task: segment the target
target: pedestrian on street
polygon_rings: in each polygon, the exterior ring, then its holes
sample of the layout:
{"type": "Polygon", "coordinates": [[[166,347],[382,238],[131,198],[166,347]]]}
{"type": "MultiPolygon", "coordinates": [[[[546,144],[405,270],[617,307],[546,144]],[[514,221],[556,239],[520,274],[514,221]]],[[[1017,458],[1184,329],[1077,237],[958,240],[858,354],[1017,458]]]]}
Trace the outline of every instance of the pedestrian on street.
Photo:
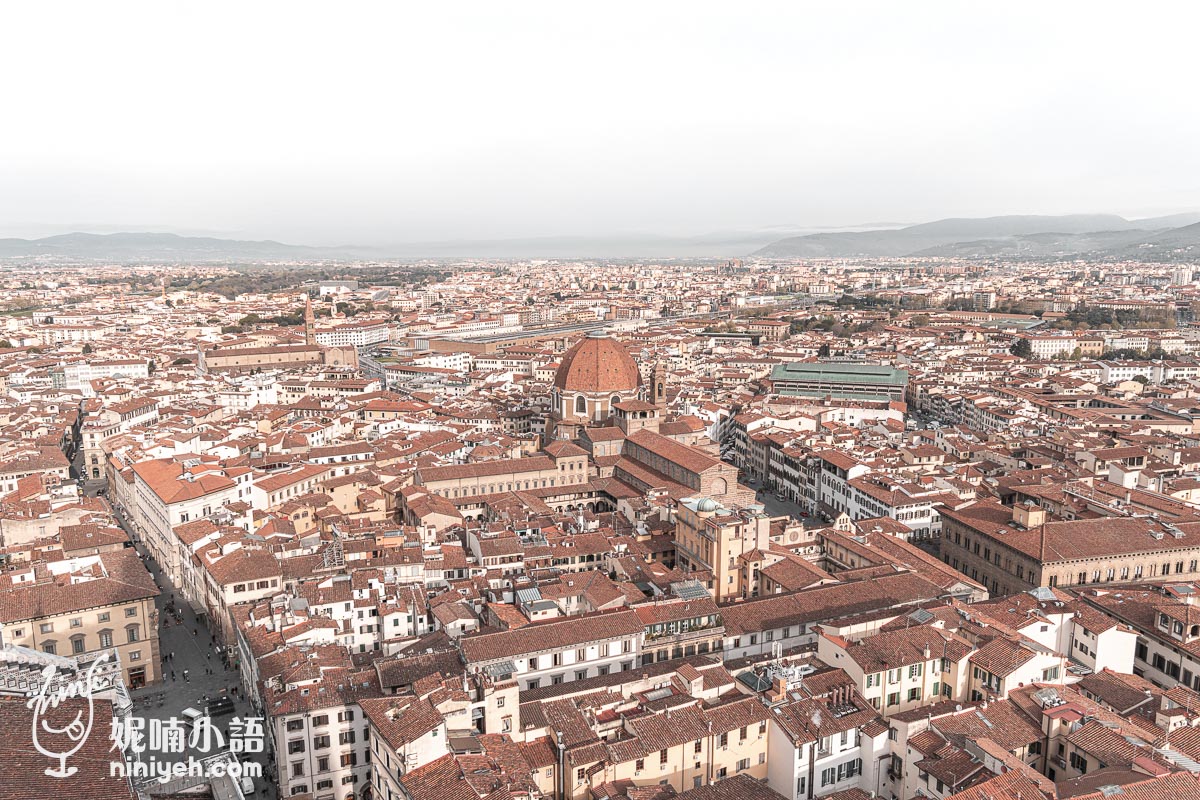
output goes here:
{"type": "Polygon", "coordinates": [[[185,682],[190,682],[189,675],[189,670],[185,669],[184,671],[183,669],[183,675],[185,682]]]}
{"type": "Polygon", "coordinates": [[[173,670],[171,670],[171,680],[174,681],[176,680],[176,672],[173,670]]]}

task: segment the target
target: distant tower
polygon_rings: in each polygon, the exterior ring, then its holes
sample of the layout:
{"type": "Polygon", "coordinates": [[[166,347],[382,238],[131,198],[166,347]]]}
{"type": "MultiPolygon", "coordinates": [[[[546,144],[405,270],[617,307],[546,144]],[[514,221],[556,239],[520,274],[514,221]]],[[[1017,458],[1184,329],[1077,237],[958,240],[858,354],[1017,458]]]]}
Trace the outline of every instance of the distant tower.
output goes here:
{"type": "Polygon", "coordinates": [[[166,287],[166,279],[164,275],[160,280],[161,288],[161,298],[164,304],[167,300],[166,287]]]}
{"type": "Polygon", "coordinates": [[[315,334],[315,319],[310,296],[306,295],[306,300],[304,318],[305,341],[306,345],[316,345],[315,334]]]}
{"type": "Polygon", "coordinates": [[[656,361],[652,367],[650,375],[649,402],[653,405],[660,408],[665,408],[665,379],[661,372],[659,363],[656,361]]]}

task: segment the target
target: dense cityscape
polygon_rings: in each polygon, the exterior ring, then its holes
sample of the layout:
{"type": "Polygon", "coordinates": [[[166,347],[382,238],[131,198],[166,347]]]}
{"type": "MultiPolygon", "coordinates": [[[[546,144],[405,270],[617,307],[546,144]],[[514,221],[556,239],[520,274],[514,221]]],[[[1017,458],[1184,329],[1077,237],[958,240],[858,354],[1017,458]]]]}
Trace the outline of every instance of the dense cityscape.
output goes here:
{"type": "Polygon", "coordinates": [[[78,770],[58,784],[72,797],[261,797],[485,800],[795,800],[1193,797],[1200,787],[1200,400],[1200,272],[1195,263],[893,259],[749,259],[684,262],[574,260],[218,265],[15,262],[3,272],[0,435],[0,630],[7,785],[32,798],[46,768],[25,701],[42,675],[93,676],[95,731],[69,760],[78,770]],[[208,765],[202,777],[160,771],[187,755],[208,765]]]}
{"type": "Polygon", "coordinates": [[[859,2],[396,2],[68,0],[2,6],[5,117],[0,146],[0,800],[1200,800],[1200,107],[1194,95],[1200,3],[1060,0],[1053,3],[859,2]]]}

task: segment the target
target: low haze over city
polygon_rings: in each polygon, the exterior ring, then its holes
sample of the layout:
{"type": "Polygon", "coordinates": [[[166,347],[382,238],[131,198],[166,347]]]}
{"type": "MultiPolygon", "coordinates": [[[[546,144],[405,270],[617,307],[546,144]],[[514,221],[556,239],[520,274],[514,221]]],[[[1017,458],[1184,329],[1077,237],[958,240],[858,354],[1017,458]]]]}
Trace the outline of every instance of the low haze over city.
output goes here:
{"type": "Polygon", "coordinates": [[[12,7],[3,12],[9,117],[0,129],[0,721],[0,800],[1108,800],[1200,800],[1200,149],[1200,115],[1189,102],[1197,11],[1183,4],[682,4],[210,4],[196,8],[134,3],[12,7]]]}

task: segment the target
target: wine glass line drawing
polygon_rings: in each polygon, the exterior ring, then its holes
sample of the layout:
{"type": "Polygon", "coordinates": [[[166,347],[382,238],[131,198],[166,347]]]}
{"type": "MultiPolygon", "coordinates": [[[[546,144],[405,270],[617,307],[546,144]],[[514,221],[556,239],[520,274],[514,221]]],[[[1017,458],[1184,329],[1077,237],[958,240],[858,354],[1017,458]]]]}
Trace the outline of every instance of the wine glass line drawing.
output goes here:
{"type": "Polygon", "coordinates": [[[107,653],[92,662],[84,678],[67,681],[56,681],[57,665],[49,664],[41,671],[42,681],[38,692],[26,702],[26,707],[33,711],[32,730],[32,740],[34,748],[43,755],[58,763],[45,769],[44,774],[56,778],[66,778],[78,772],[78,766],[67,766],[67,759],[76,754],[85,744],[92,730],[95,715],[93,689],[97,687],[93,676],[98,666],[108,659],[107,653]],[[49,710],[59,706],[71,697],[86,700],[86,706],[77,710],[72,718],[64,725],[52,725],[46,717],[49,710]],[[64,739],[72,744],[62,748],[52,748],[56,742],[64,739]]]}

